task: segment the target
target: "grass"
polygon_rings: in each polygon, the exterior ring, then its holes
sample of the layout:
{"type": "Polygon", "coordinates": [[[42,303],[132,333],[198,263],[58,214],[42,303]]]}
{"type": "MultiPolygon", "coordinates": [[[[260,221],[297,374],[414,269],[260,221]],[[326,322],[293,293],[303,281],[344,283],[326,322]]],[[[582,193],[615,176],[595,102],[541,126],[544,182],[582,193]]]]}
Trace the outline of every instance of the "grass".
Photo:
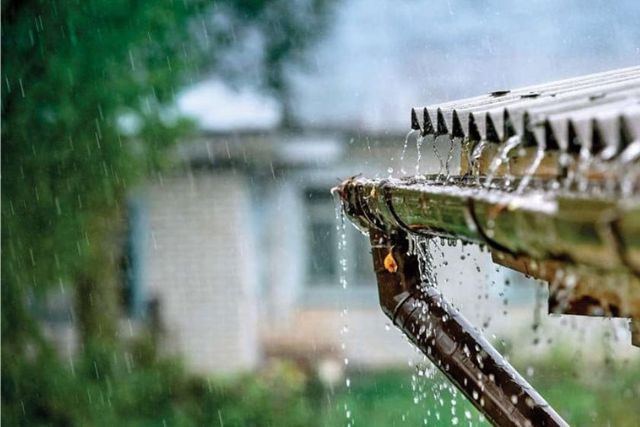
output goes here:
{"type": "Polygon", "coordinates": [[[572,426],[640,426],[640,358],[622,363],[607,363],[602,366],[590,366],[576,363],[566,355],[555,353],[545,362],[534,365],[536,374],[529,380],[546,399],[572,426]]]}
{"type": "MultiPolygon", "coordinates": [[[[351,375],[351,387],[342,387],[327,395],[324,405],[322,426],[343,426],[347,424],[346,410],[350,411],[350,416],[356,426],[408,426],[427,425],[431,426],[472,425],[489,425],[461,394],[452,389],[439,373],[426,377],[416,377],[412,380],[411,373],[406,371],[385,371],[351,375]]],[[[640,360],[615,365],[611,364],[599,369],[577,365],[568,355],[554,354],[545,360],[530,365],[535,373],[528,380],[565,419],[572,426],[623,426],[635,427],[640,425],[640,360]]]]}
{"type": "Polygon", "coordinates": [[[351,418],[356,426],[412,426],[423,425],[438,426],[467,425],[472,421],[474,425],[489,425],[486,421],[480,424],[481,417],[477,410],[459,393],[450,386],[438,372],[431,378],[420,376],[412,377],[410,373],[399,371],[386,371],[352,375],[350,388],[343,387],[327,397],[322,425],[327,426],[344,426],[346,422],[346,410],[350,411],[351,418]]]}

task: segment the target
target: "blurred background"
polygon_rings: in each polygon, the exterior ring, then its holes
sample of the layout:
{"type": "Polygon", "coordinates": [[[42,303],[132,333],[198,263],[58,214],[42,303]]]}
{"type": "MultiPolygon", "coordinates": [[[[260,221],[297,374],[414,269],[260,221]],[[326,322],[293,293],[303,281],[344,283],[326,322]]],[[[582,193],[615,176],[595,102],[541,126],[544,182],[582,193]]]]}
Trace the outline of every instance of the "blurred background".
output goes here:
{"type": "MultiPolygon", "coordinates": [[[[341,248],[342,221],[329,190],[342,179],[359,173],[372,178],[436,171],[439,163],[431,148],[419,153],[415,135],[408,134],[410,107],[638,64],[640,60],[640,6],[637,1],[377,0],[4,1],[2,5],[2,415],[5,425],[259,426],[358,425],[362,426],[486,424],[479,415],[386,320],[379,307],[366,238],[347,223],[341,248]]],[[[639,425],[640,355],[631,345],[626,322],[618,320],[547,315],[545,285],[492,264],[489,255],[474,247],[433,244],[438,286],[572,425],[639,425]]]]}

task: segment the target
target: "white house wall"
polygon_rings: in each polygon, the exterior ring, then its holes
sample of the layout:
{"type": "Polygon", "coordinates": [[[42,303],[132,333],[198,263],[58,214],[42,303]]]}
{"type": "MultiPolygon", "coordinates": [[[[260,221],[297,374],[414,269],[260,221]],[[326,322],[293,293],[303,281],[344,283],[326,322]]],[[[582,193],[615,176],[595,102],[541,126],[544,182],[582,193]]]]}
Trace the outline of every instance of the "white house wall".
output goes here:
{"type": "Polygon", "coordinates": [[[257,338],[257,281],[254,233],[250,216],[251,206],[249,187],[244,176],[229,172],[207,172],[164,179],[150,186],[146,193],[149,217],[149,233],[147,256],[148,273],[146,287],[148,297],[158,297],[160,315],[166,334],[164,342],[167,351],[181,355],[191,370],[226,373],[251,369],[257,364],[259,357],[259,342],[257,338]]]}
{"type": "Polygon", "coordinates": [[[266,201],[265,218],[266,226],[264,232],[263,251],[260,255],[265,278],[266,310],[266,322],[264,326],[270,328],[281,326],[291,322],[293,313],[298,296],[303,289],[306,260],[306,250],[304,236],[304,222],[302,216],[304,206],[297,192],[297,187],[285,179],[274,183],[266,201]]]}

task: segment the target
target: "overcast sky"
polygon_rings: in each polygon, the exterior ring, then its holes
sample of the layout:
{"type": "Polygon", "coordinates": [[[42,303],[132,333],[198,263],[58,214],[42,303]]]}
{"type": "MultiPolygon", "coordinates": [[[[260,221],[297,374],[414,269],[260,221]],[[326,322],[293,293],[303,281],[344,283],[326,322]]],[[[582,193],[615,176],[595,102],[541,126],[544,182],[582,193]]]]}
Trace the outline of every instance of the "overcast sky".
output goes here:
{"type": "MultiPolygon", "coordinates": [[[[509,88],[616,68],[640,64],[640,0],[604,1],[573,0],[569,1],[545,0],[514,1],[506,0],[478,1],[474,0],[346,0],[338,6],[336,17],[326,37],[310,53],[307,70],[292,72],[297,118],[305,124],[315,127],[335,127],[375,131],[408,129],[410,108],[483,93],[498,89],[509,88]]],[[[252,111],[253,126],[271,127],[277,123],[279,106],[261,96],[253,100],[245,92],[239,97],[206,94],[205,85],[187,92],[192,102],[185,108],[195,115],[205,116],[208,128],[242,128],[248,121],[221,113],[217,119],[211,112],[229,107],[233,114],[243,116],[242,110],[252,111]],[[207,98],[212,105],[208,106],[198,98],[207,98]]]]}

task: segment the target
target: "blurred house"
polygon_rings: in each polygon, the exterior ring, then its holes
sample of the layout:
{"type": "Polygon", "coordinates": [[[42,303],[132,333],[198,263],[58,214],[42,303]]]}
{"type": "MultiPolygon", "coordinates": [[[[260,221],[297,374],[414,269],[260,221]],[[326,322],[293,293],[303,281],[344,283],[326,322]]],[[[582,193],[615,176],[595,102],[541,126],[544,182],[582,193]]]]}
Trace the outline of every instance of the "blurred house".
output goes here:
{"type": "Polygon", "coordinates": [[[179,353],[193,369],[211,372],[229,372],[253,368],[268,356],[285,356],[307,363],[343,361],[345,357],[355,364],[373,365],[406,362],[409,348],[398,334],[383,334],[385,320],[377,304],[377,291],[368,253],[368,240],[350,225],[346,225],[346,246],[343,252],[337,248],[341,233],[337,227],[336,206],[329,189],[354,170],[369,174],[377,168],[370,163],[372,157],[384,162],[397,147],[397,137],[372,138],[368,146],[357,145],[354,138],[344,133],[283,134],[276,131],[246,133],[203,133],[199,139],[181,145],[180,155],[186,167],[170,176],[165,175],[154,180],[132,197],[130,234],[136,243],[130,287],[130,304],[153,301],[163,332],[163,343],[167,351],[179,353]],[[346,260],[346,290],[341,286],[341,261],[346,260]]]}

